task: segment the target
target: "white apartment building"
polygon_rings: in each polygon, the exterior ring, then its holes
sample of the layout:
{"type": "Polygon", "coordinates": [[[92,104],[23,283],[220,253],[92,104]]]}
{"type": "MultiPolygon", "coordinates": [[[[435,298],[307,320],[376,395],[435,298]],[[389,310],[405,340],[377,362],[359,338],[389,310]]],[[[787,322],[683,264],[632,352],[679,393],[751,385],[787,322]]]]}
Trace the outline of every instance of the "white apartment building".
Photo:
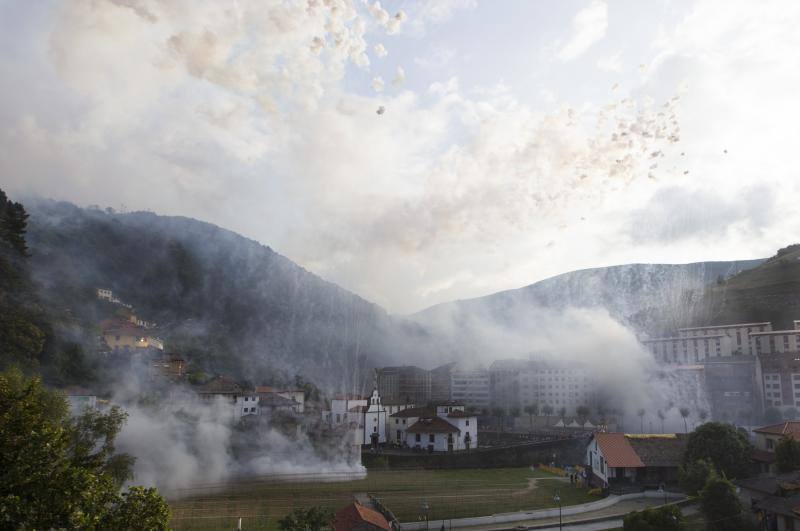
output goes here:
{"type": "Polygon", "coordinates": [[[734,352],[734,341],[728,334],[708,334],[695,336],[679,337],[655,338],[641,340],[642,344],[650,351],[658,362],[666,364],[696,364],[708,358],[731,357],[734,352]]]}
{"type": "Polygon", "coordinates": [[[773,330],[770,322],[755,322],[753,323],[741,323],[726,325],[718,325],[702,327],[682,328],[678,330],[678,338],[682,339],[687,338],[697,338],[712,337],[720,335],[728,336],[732,341],[732,352],[736,354],[751,355],[755,354],[751,349],[751,344],[747,339],[752,333],[769,331],[773,330]]]}
{"type": "Polygon", "coordinates": [[[755,332],[750,334],[750,349],[755,355],[800,352],[800,329],[797,328],[797,321],[795,321],[795,329],[791,330],[781,330],[775,331],[755,332]]]}
{"type": "Polygon", "coordinates": [[[491,402],[490,391],[490,384],[489,371],[480,369],[478,370],[453,370],[450,375],[451,381],[450,394],[450,398],[455,401],[480,409],[488,408],[491,402]]]}
{"type": "Polygon", "coordinates": [[[369,398],[364,396],[351,394],[344,394],[337,396],[331,400],[331,409],[322,412],[323,420],[332,426],[338,426],[343,424],[347,424],[350,420],[355,420],[355,416],[348,416],[351,409],[361,406],[368,406],[369,398]]]}

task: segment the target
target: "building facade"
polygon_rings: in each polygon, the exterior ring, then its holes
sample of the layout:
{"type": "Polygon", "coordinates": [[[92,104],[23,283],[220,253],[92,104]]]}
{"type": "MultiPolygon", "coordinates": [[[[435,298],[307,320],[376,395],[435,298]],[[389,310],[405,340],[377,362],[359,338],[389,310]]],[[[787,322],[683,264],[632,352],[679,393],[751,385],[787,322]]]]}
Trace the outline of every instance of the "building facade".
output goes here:
{"type": "Polygon", "coordinates": [[[420,405],[427,404],[431,399],[431,375],[430,371],[414,366],[399,366],[376,369],[376,379],[377,389],[382,398],[395,403],[400,402],[414,403],[420,405]]]}
{"type": "Polygon", "coordinates": [[[530,404],[538,404],[540,408],[547,405],[551,406],[555,412],[564,407],[569,414],[573,414],[578,406],[594,406],[596,396],[594,382],[586,367],[579,363],[521,360],[499,360],[492,364],[489,368],[491,400],[492,406],[506,409],[517,408],[521,409],[530,404]]]}
{"type": "Polygon", "coordinates": [[[461,402],[469,407],[474,407],[480,410],[489,408],[491,404],[490,385],[490,380],[489,371],[484,369],[466,370],[459,370],[457,369],[450,373],[451,382],[450,386],[451,392],[450,399],[461,402]]]}

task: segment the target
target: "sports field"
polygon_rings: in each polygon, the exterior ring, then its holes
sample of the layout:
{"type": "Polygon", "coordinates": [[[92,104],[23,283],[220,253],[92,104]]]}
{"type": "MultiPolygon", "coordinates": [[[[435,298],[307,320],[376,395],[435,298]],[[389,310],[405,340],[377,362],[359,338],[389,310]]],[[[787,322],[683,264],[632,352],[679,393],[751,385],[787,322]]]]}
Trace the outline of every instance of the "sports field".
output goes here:
{"type": "Polygon", "coordinates": [[[277,520],[294,508],[300,507],[323,506],[338,510],[353,500],[355,496],[364,496],[368,493],[377,497],[403,522],[418,520],[423,516],[422,506],[427,504],[429,520],[489,515],[496,513],[554,507],[553,496],[558,490],[563,506],[591,501],[586,489],[571,486],[569,481],[546,472],[527,468],[500,469],[370,471],[365,479],[342,476],[321,478],[310,476],[286,476],[254,479],[221,486],[203,487],[187,490],[182,498],[171,502],[173,528],[178,530],[235,529],[237,520],[242,517],[242,529],[277,529],[277,520]]]}

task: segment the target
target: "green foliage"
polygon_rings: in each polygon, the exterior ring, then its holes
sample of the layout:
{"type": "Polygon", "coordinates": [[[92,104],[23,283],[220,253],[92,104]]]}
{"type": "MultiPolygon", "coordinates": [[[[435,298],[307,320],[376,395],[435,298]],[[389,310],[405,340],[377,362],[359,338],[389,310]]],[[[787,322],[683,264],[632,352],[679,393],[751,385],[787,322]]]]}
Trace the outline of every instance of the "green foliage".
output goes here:
{"type": "Polygon", "coordinates": [[[542,413],[546,416],[550,416],[552,415],[554,411],[553,406],[549,404],[545,404],[542,408],[542,413]]]}
{"type": "Polygon", "coordinates": [[[626,515],[623,520],[623,529],[626,531],[646,531],[679,530],[687,529],[680,508],[674,505],[666,505],[666,506],[655,508],[649,508],[642,511],[635,511],[626,515]]]}
{"type": "Polygon", "coordinates": [[[16,253],[21,256],[28,256],[28,251],[25,236],[27,228],[27,223],[28,215],[21,204],[10,201],[2,190],[0,190],[0,244],[8,246],[16,253]]]}
{"type": "Polygon", "coordinates": [[[800,470],[800,442],[795,441],[792,437],[784,437],[778,444],[775,449],[775,454],[777,469],[782,473],[800,470]]]}
{"type": "Polygon", "coordinates": [[[734,485],[728,480],[714,474],[708,480],[705,486],[700,492],[701,513],[706,517],[707,529],[714,531],[734,531],[746,529],[749,527],[746,521],[742,505],[736,493],[734,485]]]}
{"type": "Polygon", "coordinates": [[[701,459],[681,466],[679,469],[679,480],[681,488],[688,494],[692,496],[696,495],[702,490],[710,476],[715,473],[713,465],[706,461],[701,459]]]}
{"type": "Polygon", "coordinates": [[[747,477],[751,448],[746,438],[730,425],[716,422],[709,422],[700,426],[689,435],[686,449],[683,460],[684,466],[699,460],[704,460],[713,465],[718,472],[729,478],[736,478],[747,477]]]}
{"type": "Polygon", "coordinates": [[[328,508],[318,507],[312,507],[307,509],[299,508],[294,510],[278,521],[279,528],[283,531],[318,531],[329,527],[333,519],[334,514],[332,510],[328,508]]]}
{"type": "Polygon", "coordinates": [[[157,531],[169,529],[170,510],[166,502],[156,489],[136,486],[131,488],[126,492],[122,493],[119,501],[106,516],[102,523],[101,528],[127,531],[142,529],[157,531]]]}
{"type": "Polygon", "coordinates": [[[154,491],[134,491],[126,496],[119,493],[119,485],[131,476],[132,457],[114,452],[114,443],[127,415],[116,407],[106,414],[91,412],[73,420],[68,416],[66,401],[56,393],[45,389],[38,378],[28,379],[15,368],[0,374],[0,529],[43,529],[54,528],[107,529],[166,529],[168,516],[163,499],[154,491]],[[127,521],[122,527],[109,522],[124,523],[114,515],[130,514],[133,509],[147,517],[147,525],[142,518],[127,521]]]}

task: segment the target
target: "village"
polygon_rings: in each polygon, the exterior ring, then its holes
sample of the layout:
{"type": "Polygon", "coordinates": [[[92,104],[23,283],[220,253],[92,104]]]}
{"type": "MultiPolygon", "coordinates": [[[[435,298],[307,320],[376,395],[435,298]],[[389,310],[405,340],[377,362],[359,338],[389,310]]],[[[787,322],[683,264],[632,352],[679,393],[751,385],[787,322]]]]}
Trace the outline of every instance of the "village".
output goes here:
{"type": "MultiPolygon", "coordinates": [[[[428,370],[411,366],[376,368],[371,393],[310,397],[307,389],[258,385],[247,389],[223,374],[191,386],[186,380],[187,360],[170,351],[158,334],[158,325],[142,318],[110,290],[97,289],[97,299],[110,306],[114,315],[99,322],[102,349],[107,356],[123,358],[143,368],[150,379],[168,383],[168,405],[176,411],[190,403],[227,404],[222,421],[241,424],[264,423],[289,424],[292,430],[343,441],[339,448],[349,462],[365,466],[372,477],[420,467],[435,471],[497,468],[501,470],[532,470],[541,477],[570,482],[555,490],[553,501],[571,488],[576,503],[569,513],[592,516],[601,502],[618,504],[637,496],[650,505],[681,503],[688,499],[682,479],[691,434],[716,419],[740,433],[749,448],[744,468],[750,471],[735,482],[744,506],[763,521],[775,522],[776,530],[800,527],[800,516],[793,510],[800,502],[800,475],[789,472],[775,453],[788,439],[800,444],[800,425],[797,409],[800,404],[800,321],[790,330],[773,330],[770,322],[730,324],[677,330],[674,337],[641,339],[642,345],[662,368],[678,375],[683,404],[669,406],[679,410],[684,430],[665,430],[664,411],[640,411],[626,420],[625,413],[603,403],[601,390],[589,367],[582,363],[513,359],[497,360],[487,368],[450,363],[428,370]],[[708,410],[697,407],[700,397],[706,397],[708,410]]],[[[333,529],[416,529],[419,525],[401,521],[409,516],[398,493],[380,495],[380,486],[372,496],[355,498],[335,515],[333,529]]],[[[75,415],[108,403],[86,389],[68,388],[63,390],[75,415]]],[[[444,525],[434,518],[448,511],[466,515],[455,522],[458,527],[470,527],[481,514],[437,506],[436,514],[426,514],[426,527],[444,525]]],[[[499,521],[547,522],[553,509],[541,508],[538,512],[510,513],[499,521]]],[[[437,494],[430,491],[425,499],[435,500],[437,494]]],[[[183,514],[180,503],[176,505],[177,514],[183,514]]]]}

